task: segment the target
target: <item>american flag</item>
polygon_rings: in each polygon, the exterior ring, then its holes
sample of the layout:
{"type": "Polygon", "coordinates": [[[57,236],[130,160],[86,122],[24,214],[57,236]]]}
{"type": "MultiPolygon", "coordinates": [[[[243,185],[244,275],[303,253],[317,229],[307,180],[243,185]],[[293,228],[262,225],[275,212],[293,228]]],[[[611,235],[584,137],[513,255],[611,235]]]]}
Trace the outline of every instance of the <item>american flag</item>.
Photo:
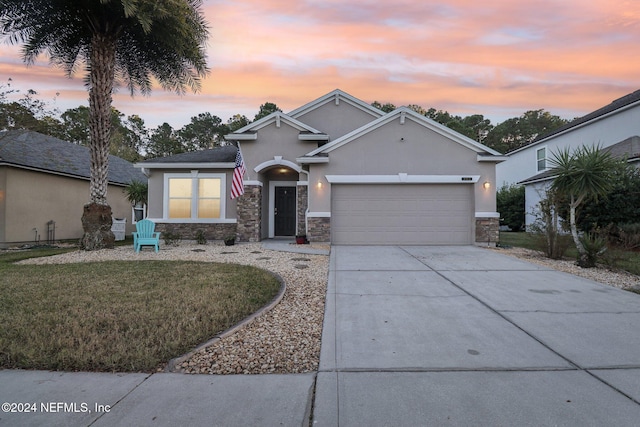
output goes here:
{"type": "Polygon", "coordinates": [[[246,171],[244,162],[239,145],[236,156],[235,164],[232,181],[231,191],[230,198],[233,199],[240,196],[244,194],[244,180],[243,178],[246,171]]]}

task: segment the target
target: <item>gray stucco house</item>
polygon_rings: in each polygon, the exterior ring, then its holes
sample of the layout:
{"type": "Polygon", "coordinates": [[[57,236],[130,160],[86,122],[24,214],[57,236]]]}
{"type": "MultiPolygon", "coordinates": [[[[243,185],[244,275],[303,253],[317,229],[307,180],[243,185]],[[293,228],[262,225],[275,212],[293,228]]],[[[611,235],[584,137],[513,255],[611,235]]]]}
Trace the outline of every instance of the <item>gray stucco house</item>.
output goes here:
{"type": "Polygon", "coordinates": [[[156,222],[159,230],[173,229],[186,237],[193,237],[196,230],[203,230],[208,239],[219,239],[235,234],[240,241],[257,241],[268,238],[305,234],[310,241],[329,241],[336,244],[467,244],[496,242],[499,216],[496,211],[495,164],[505,159],[501,154],[404,107],[386,113],[340,90],[335,90],[287,114],[280,112],[273,113],[225,137],[229,145],[220,148],[143,161],[137,164],[149,178],[148,217],[156,222]],[[241,148],[246,168],[244,179],[245,194],[235,199],[229,199],[237,146],[241,148]]]}

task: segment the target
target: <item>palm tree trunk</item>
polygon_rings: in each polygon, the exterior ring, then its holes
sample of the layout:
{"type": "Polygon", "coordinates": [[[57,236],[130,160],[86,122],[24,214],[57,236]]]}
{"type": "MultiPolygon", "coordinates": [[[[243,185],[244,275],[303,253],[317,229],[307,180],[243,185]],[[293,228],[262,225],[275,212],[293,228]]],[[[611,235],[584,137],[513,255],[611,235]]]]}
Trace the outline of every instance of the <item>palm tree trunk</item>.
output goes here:
{"type": "Polygon", "coordinates": [[[84,233],[80,246],[87,250],[93,250],[113,247],[115,238],[111,231],[112,219],[111,209],[107,202],[108,168],[111,122],[111,111],[112,93],[115,74],[115,65],[116,42],[115,38],[99,34],[95,34],[92,39],[90,56],[89,91],[90,115],[90,156],[91,160],[90,197],[90,203],[85,206],[82,220],[84,233]]]}

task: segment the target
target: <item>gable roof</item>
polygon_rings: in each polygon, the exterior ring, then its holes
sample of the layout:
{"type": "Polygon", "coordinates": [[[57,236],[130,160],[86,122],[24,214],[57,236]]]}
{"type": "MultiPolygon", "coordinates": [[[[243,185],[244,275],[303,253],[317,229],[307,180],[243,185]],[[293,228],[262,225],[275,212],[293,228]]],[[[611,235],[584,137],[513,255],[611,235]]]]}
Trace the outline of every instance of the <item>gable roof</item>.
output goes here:
{"type": "Polygon", "coordinates": [[[225,135],[225,139],[230,140],[253,140],[257,139],[257,131],[274,123],[279,128],[283,122],[296,129],[301,133],[301,139],[309,139],[314,138],[317,140],[327,140],[328,136],[324,133],[288,115],[278,111],[270,114],[237,130],[231,134],[225,135]]]}
{"type": "Polygon", "coordinates": [[[490,157],[499,161],[503,160],[502,154],[455,131],[430,119],[425,116],[419,114],[407,107],[401,107],[343,136],[308,153],[301,159],[319,156],[325,156],[330,152],[362,136],[395,120],[400,120],[400,124],[409,119],[439,134],[476,152],[479,156],[490,157]]]}
{"type": "Polygon", "coordinates": [[[568,132],[576,128],[584,126],[608,116],[625,110],[640,105],[640,89],[615,100],[609,104],[598,109],[584,116],[577,118],[570,122],[548,133],[539,136],[530,144],[508,153],[510,155],[522,151],[545,141],[560,134],[568,132]]]}
{"type": "Polygon", "coordinates": [[[378,118],[384,115],[384,112],[336,88],[335,90],[288,113],[288,115],[294,118],[297,118],[330,102],[335,102],[337,104],[342,101],[347,103],[369,114],[374,118],[378,118]]]}
{"type": "MultiPolygon", "coordinates": [[[[0,132],[0,165],[4,165],[84,179],[90,179],[90,157],[89,148],[32,131],[18,130],[0,132]]],[[[108,180],[110,184],[127,185],[133,180],[147,182],[147,177],[138,170],[129,162],[116,156],[109,155],[109,167],[108,180]]]]}

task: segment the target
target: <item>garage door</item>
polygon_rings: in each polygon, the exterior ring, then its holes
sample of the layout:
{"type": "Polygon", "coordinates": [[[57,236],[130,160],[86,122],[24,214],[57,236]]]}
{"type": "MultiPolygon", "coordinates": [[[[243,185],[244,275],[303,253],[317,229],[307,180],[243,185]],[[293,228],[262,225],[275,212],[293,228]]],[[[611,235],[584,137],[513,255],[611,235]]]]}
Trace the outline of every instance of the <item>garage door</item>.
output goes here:
{"type": "Polygon", "coordinates": [[[371,185],[336,184],[332,186],[332,213],[331,222],[332,244],[422,244],[426,245],[455,244],[472,244],[472,222],[474,218],[473,193],[473,185],[438,184],[371,185]]]}

